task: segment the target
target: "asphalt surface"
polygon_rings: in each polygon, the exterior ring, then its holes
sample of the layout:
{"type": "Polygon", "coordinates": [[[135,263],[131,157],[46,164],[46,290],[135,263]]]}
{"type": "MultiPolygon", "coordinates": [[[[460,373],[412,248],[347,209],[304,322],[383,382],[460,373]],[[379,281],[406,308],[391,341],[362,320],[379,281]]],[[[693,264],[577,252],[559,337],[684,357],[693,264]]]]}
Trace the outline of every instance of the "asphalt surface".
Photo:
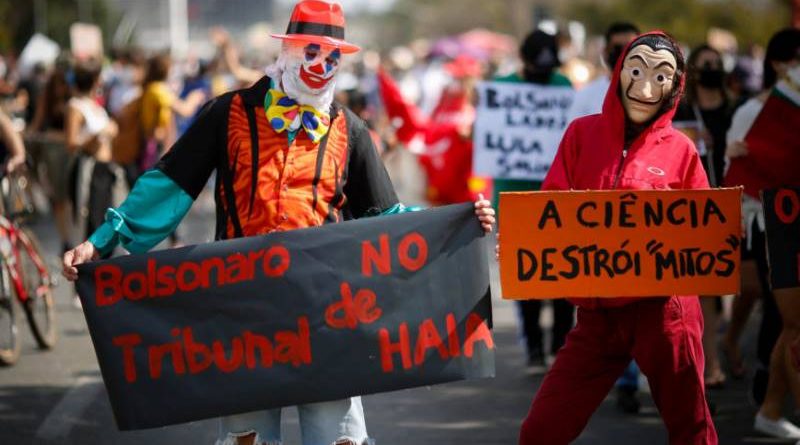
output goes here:
{"type": "MultiPolygon", "coordinates": [[[[53,351],[37,351],[31,333],[22,325],[24,343],[21,358],[16,366],[0,369],[0,444],[213,444],[216,437],[217,421],[210,420],[144,431],[120,432],[116,427],[82,312],[72,304],[72,287],[61,281],[56,289],[59,340],[53,351]]],[[[474,444],[486,445],[515,444],[520,424],[543,376],[543,370],[527,370],[518,332],[515,304],[500,299],[496,275],[493,270],[494,335],[497,348],[496,378],[439,385],[364,397],[368,429],[376,444],[474,444]]],[[[635,415],[619,413],[612,393],[598,409],[576,444],[667,444],[666,431],[643,382],[642,411],[635,415]]],[[[715,418],[721,444],[791,443],[758,436],[751,429],[755,409],[748,399],[748,380],[729,380],[725,388],[709,392],[717,411],[715,418]]],[[[203,193],[181,228],[187,243],[207,242],[213,235],[213,204],[209,193],[203,193]]],[[[52,223],[45,216],[32,226],[40,238],[53,269],[57,271],[59,248],[52,223]]],[[[296,410],[289,408],[284,410],[283,435],[285,444],[299,444],[299,436],[296,410]]],[[[755,328],[759,315],[755,313],[745,334],[745,353],[752,362],[755,328]]],[[[545,324],[550,323],[549,311],[542,315],[545,324]]]]}

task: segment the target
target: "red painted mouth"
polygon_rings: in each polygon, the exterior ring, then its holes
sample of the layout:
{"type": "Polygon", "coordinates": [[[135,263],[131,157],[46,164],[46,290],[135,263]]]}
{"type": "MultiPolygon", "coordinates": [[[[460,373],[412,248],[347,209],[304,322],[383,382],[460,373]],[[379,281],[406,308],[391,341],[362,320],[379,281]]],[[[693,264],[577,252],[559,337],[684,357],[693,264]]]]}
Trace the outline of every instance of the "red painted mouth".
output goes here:
{"type": "Polygon", "coordinates": [[[320,89],[326,86],[331,79],[332,78],[325,78],[312,74],[305,70],[305,68],[302,64],[300,67],[300,79],[308,86],[313,89],[320,89]]]}

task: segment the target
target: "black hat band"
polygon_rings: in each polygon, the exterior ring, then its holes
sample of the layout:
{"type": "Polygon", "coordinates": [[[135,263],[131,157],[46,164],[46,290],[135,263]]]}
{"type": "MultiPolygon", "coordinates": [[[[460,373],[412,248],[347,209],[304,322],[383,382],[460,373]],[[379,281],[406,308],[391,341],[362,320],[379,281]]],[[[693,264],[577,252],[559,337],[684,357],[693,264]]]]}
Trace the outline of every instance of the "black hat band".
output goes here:
{"type": "Polygon", "coordinates": [[[344,27],[327,24],[311,22],[290,22],[287,28],[286,34],[300,34],[322,36],[330,37],[342,40],[344,39],[344,27]]]}

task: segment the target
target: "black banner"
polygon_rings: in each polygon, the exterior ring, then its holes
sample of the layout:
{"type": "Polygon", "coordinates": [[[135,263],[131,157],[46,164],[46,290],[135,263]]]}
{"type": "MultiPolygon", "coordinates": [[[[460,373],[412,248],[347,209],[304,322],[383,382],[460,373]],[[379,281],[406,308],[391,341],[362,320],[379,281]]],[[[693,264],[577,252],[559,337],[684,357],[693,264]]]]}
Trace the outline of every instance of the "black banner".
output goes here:
{"type": "Polygon", "coordinates": [[[800,287],[800,187],[761,191],[765,216],[767,245],[771,284],[773,289],[800,287]]]}
{"type": "Polygon", "coordinates": [[[469,203],[392,216],[377,217],[307,229],[212,243],[89,263],[79,267],[78,290],[118,426],[122,430],[148,428],[255,410],[337,399],[470,378],[491,377],[494,373],[494,345],[491,335],[491,309],[486,239],[469,203]]]}

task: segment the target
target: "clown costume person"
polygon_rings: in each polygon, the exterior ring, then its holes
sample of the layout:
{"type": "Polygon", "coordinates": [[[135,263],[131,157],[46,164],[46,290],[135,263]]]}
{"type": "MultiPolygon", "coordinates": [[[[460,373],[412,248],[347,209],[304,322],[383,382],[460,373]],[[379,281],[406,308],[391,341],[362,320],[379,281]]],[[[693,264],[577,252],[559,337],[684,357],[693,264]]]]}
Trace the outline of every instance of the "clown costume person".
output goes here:
{"type": "MultiPolygon", "coordinates": [[[[654,400],[666,425],[671,445],[715,445],[719,441],[704,396],[702,334],[703,322],[698,295],[653,298],[574,299],[578,309],[576,326],[571,330],[536,395],[520,433],[519,444],[565,445],[576,439],[631,359],[635,359],[648,379],[654,400]]],[[[677,43],[665,34],[654,32],[639,36],[630,43],[617,62],[601,113],[577,119],[568,127],[542,189],[546,190],[673,189],[708,189],[707,178],[694,144],[670,125],[684,85],[684,58],[677,43]]]]}
{"type": "MultiPolygon", "coordinates": [[[[217,212],[216,239],[228,239],[335,223],[355,218],[407,211],[399,201],[363,122],[345,107],[333,102],[335,78],[342,56],[360,49],[344,40],[345,22],[341,5],[319,0],[301,0],[294,8],[286,34],[272,36],[284,41],[280,58],[253,87],[224,94],[205,105],[195,121],[154,168],[141,176],[123,205],[107,211],[105,223],[84,242],[63,256],[63,273],[69,280],[77,280],[77,265],[107,255],[118,243],[133,253],[146,252],[172,232],[191,207],[214,169],[217,173],[215,196],[217,212]]],[[[347,399],[298,406],[303,445],[364,444],[368,438],[360,396],[347,399]]],[[[222,417],[217,445],[280,444],[280,408],[222,417]]],[[[485,231],[490,232],[495,215],[487,200],[475,202],[475,212],[485,231]]]]}

